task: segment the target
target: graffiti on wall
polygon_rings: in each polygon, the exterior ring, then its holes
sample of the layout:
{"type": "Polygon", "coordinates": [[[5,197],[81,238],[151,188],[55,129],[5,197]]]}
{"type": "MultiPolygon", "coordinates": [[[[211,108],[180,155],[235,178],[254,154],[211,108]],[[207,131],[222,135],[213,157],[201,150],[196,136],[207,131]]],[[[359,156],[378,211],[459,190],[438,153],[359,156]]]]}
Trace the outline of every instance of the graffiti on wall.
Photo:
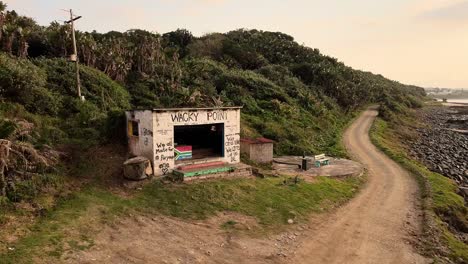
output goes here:
{"type": "Polygon", "coordinates": [[[172,113],[171,116],[172,122],[196,122],[198,121],[198,117],[200,113],[196,112],[179,112],[177,113],[172,113]]]}
{"type": "Polygon", "coordinates": [[[153,137],[153,131],[145,128],[143,128],[143,136],[148,136],[153,137]]]}
{"type": "Polygon", "coordinates": [[[155,160],[166,161],[173,157],[174,148],[173,147],[172,139],[171,139],[165,143],[156,143],[154,152],[155,154],[155,160]]]}
{"type": "Polygon", "coordinates": [[[225,148],[226,156],[230,161],[231,162],[237,162],[239,161],[240,149],[240,138],[239,133],[236,133],[232,134],[227,134],[225,137],[225,148]]]}
{"type": "MultiPolygon", "coordinates": [[[[148,144],[153,146],[154,167],[156,168],[155,174],[163,175],[171,173],[177,161],[190,158],[192,153],[187,145],[174,145],[174,126],[185,126],[224,123],[223,131],[219,131],[225,133],[224,138],[224,154],[223,161],[231,163],[236,163],[240,161],[240,146],[239,123],[239,112],[230,110],[218,109],[209,110],[185,111],[182,109],[177,111],[170,111],[156,114],[153,121],[154,122],[153,138],[150,138],[148,144]]],[[[150,135],[150,132],[142,130],[141,133],[150,135]]]]}
{"type": "Polygon", "coordinates": [[[173,130],[169,129],[159,129],[161,130],[156,130],[156,132],[159,136],[160,135],[164,136],[171,135],[173,130]]]}
{"type": "Polygon", "coordinates": [[[159,167],[161,170],[164,176],[165,175],[169,172],[169,167],[170,167],[169,163],[161,163],[159,166],[159,167]]]}
{"type": "Polygon", "coordinates": [[[210,111],[212,112],[207,112],[207,121],[222,121],[227,119],[227,112],[221,111],[223,112],[215,111],[210,111]]]}

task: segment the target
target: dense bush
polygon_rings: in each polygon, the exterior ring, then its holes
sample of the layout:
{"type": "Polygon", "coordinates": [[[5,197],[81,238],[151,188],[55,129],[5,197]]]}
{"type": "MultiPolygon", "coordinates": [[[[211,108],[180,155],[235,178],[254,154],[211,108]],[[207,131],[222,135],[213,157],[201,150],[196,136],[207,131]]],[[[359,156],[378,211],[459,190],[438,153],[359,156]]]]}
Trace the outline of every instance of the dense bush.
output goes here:
{"type": "MultiPolygon", "coordinates": [[[[117,108],[126,109],[130,107],[129,101],[130,97],[127,91],[120,85],[113,81],[107,76],[101,72],[95,69],[81,65],[80,70],[81,93],[84,97],[101,111],[107,111],[113,108],[117,108]]],[[[77,96],[75,70],[74,65],[64,59],[35,59],[33,62],[45,72],[48,88],[52,91],[60,95],[72,98],[77,96]]],[[[70,109],[67,104],[63,110],[70,109]]]]}
{"type": "MultiPolygon", "coordinates": [[[[34,124],[36,133],[27,140],[38,145],[80,140],[94,142],[101,142],[114,137],[107,126],[112,124],[107,113],[121,112],[130,108],[130,97],[126,89],[98,70],[84,66],[80,68],[82,92],[86,99],[83,103],[76,95],[75,72],[73,65],[63,59],[49,59],[39,58],[32,61],[16,58],[0,52],[0,97],[7,102],[18,103],[14,104],[3,103],[4,110],[0,111],[0,118],[7,118],[26,119],[34,124]]],[[[6,121],[2,121],[1,134],[7,134],[6,121]]]]}
{"type": "Polygon", "coordinates": [[[57,114],[60,106],[60,102],[55,95],[50,92],[46,87],[47,83],[45,72],[41,69],[33,64],[28,60],[15,58],[3,53],[0,53],[0,97],[6,100],[20,103],[25,106],[28,111],[40,114],[57,114]]]}

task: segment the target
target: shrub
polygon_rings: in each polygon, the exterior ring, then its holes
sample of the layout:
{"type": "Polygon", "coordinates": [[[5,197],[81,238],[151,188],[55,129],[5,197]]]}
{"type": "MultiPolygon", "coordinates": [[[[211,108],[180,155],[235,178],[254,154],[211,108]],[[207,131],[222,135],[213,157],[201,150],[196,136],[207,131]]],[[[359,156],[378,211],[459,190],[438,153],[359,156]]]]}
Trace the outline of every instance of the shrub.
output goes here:
{"type": "Polygon", "coordinates": [[[126,125],[126,119],[125,114],[123,111],[119,110],[113,110],[108,113],[105,126],[104,129],[103,134],[109,141],[124,143],[126,140],[126,133],[125,129],[126,125]]]}
{"type": "Polygon", "coordinates": [[[28,111],[40,114],[56,114],[58,110],[60,103],[57,99],[57,97],[52,95],[46,88],[46,73],[29,61],[24,59],[19,59],[13,58],[0,52],[0,96],[13,102],[17,102],[25,106],[28,111]]]}
{"type": "Polygon", "coordinates": [[[17,125],[12,121],[8,120],[0,120],[0,138],[2,139],[6,139],[10,138],[16,130],[17,129],[17,125]]]}
{"type": "MultiPolygon", "coordinates": [[[[129,109],[130,105],[130,97],[126,89],[117,83],[113,81],[106,75],[98,70],[82,65],[81,64],[80,69],[81,92],[87,101],[97,106],[102,111],[107,111],[113,108],[129,109]]],[[[41,59],[34,60],[34,63],[42,69],[46,73],[47,79],[47,84],[50,90],[62,96],[67,96],[73,98],[77,98],[75,78],[75,69],[72,64],[64,59],[41,59]]],[[[67,111],[70,105],[65,104],[63,110],[67,111]]]]}

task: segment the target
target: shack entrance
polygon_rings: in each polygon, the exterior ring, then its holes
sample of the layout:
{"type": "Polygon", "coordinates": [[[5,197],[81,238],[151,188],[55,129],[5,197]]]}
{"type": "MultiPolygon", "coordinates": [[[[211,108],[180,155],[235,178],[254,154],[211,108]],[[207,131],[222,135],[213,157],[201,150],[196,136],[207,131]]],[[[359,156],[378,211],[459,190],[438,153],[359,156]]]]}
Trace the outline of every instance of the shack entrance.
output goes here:
{"type": "Polygon", "coordinates": [[[152,162],[155,176],[162,176],[189,165],[201,167],[216,163],[230,165],[238,164],[240,160],[240,125],[241,107],[215,107],[211,108],[166,108],[147,110],[134,110],[126,112],[129,152],[134,156],[142,156],[147,158],[152,162]]]}
{"type": "Polygon", "coordinates": [[[174,159],[177,164],[193,160],[224,157],[224,123],[217,123],[219,124],[190,125],[174,126],[174,144],[175,154],[174,159]]]}

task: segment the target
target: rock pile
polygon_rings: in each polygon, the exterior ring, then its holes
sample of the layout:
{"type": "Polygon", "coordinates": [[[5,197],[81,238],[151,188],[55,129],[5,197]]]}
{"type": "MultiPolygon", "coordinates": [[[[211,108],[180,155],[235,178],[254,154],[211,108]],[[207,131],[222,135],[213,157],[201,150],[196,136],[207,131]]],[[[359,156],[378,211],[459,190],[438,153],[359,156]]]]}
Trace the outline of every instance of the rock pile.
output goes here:
{"type": "Polygon", "coordinates": [[[411,154],[423,162],[431,170],[437,172],[454,180],[461,186],[468,186],[468,135],[454,131],[450,129],[468,130],[468,108],[443,108],[437,107],[424,110],[421,114],[422,119],[428,126],[418,129],[419,137],[411,142],[411,154]]]}

